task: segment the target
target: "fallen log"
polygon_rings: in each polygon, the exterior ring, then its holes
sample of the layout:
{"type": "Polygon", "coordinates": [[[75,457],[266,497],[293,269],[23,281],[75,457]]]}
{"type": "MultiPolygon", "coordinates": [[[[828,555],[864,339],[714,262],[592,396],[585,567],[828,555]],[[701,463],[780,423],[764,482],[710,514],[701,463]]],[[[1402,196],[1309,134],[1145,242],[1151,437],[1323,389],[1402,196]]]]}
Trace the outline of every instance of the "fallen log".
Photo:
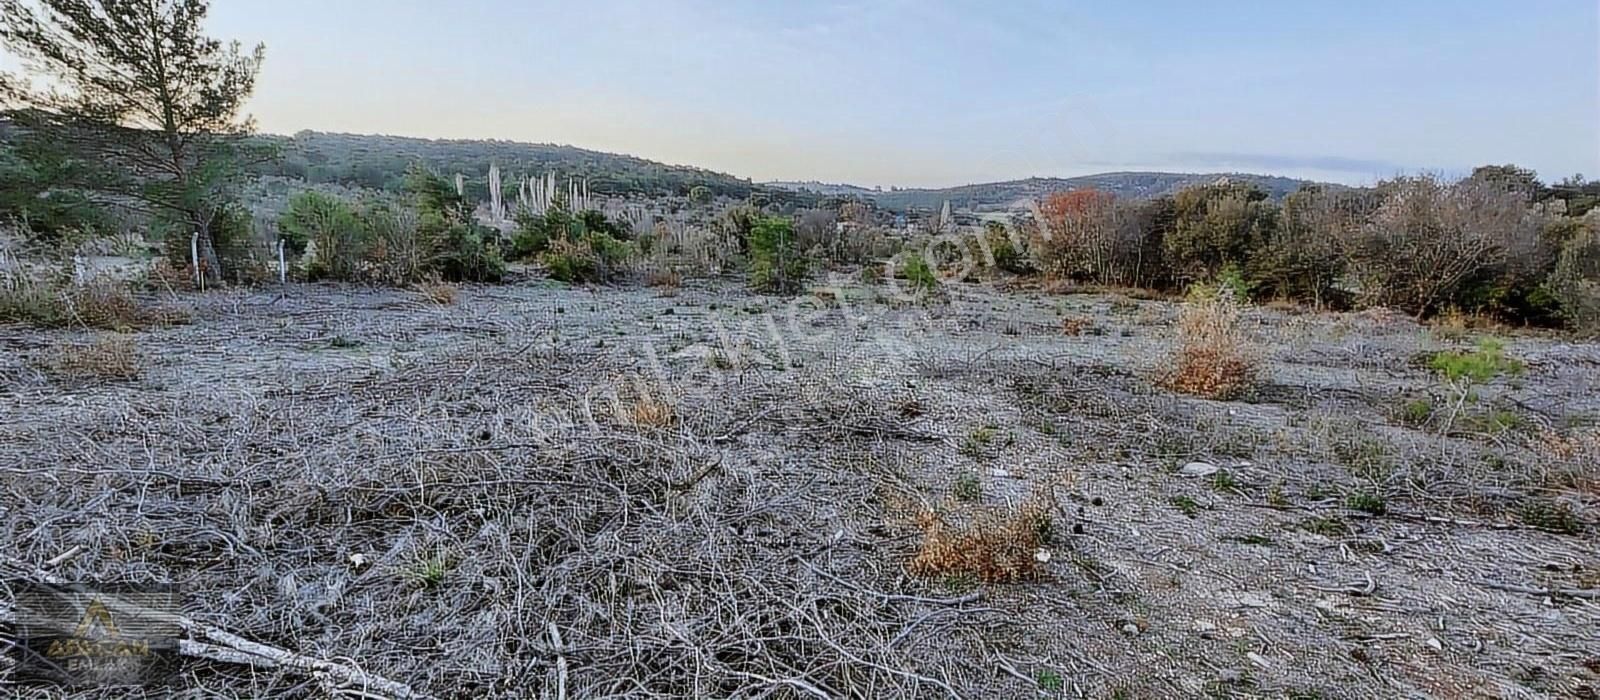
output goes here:
{"type": "MultiPolygon", "coordinates": [[[[272,646],[251,641],[217,627],[194,620],[180,614],[142,611],[144,615],[174,624],[195,639],[179,639],[179,655],[222,663],[243,664],[262,669],[279,669],[304,674],[346,690],[356,690],[365,695],[401,700],[434,700],[431,696],[413,689],[408,685],[381,677],[349,665],[308,656],[272,646]]],[[[23,578],[39,583],[54,585],[68,585],[72,583],[50,573],[44,569],[0,554],[0,562],[23,578]]],[[[0,603],[0,622],[16,622],[16,613],[9,604],[0,603]]],[[[111,608],[132,605],[109,597],[102,600],[111,608]]]]}

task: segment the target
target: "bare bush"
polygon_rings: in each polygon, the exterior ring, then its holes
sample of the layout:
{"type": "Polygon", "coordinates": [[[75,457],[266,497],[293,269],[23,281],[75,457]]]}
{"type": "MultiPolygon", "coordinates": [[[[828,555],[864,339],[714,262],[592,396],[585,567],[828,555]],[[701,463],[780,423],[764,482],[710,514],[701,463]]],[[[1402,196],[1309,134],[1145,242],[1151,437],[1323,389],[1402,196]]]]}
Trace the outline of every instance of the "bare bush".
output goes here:
{"type": "Polygon", "coordinates": [[[1157,272],[1160,256],[1158,208],[1151,202],[1118,201],[1111,194],[1095,190],[1077,190],[1050,195],[1034,212],[1037,224],[1028,247],[1042,270],[1056,279],[1107,285],[1130,286],[1146,283],[1157,272]]]}
{"type": "Polygon", "coordinates": [[[1340,297],[1339,284],[1345,273],[1349,252],[1347,248],[1377,204],[1377,198],[1367,191],[1306,185],[1283,200],[1281,221],[1252,254],[1247,269],[1250,279],[1264,295],[1271,298],[1303,300],[1320,307],[1332,304],[1340,297]]]}
{"type": "Polygon", "coordinates": [[[685,278],[700,278],[716,276],[731,268],[737,251],[732,242],[714,230],[677,219],[649,217],[644,223],[649,226],[636,240],[639,254],[635,263],[635,270],[647,285],[675,290],[685,278]]]}
{"type": "Polygon", "coordinates": [[[1467,284],[1474,276],[1491,273],[1512,258],[1526,257],[1537,243],[1542,224],[1528,209],[1525,195],[1478,180],[1445,183],[1430,175],[1397,179],[1379,186],[1385,197],[1360,233],[1354,258],[1359,284],[1358,301],[1366,306],[1393,306],[1421,316],[1457,302],[1467,284]]]}
{"type": "Polygon", "coordinates": [[[418,283],[413,287],[423,298],[437,305],[446,306],[456,304],[458,289],[455,285],[438,279],[430,279],[418,283]]]}

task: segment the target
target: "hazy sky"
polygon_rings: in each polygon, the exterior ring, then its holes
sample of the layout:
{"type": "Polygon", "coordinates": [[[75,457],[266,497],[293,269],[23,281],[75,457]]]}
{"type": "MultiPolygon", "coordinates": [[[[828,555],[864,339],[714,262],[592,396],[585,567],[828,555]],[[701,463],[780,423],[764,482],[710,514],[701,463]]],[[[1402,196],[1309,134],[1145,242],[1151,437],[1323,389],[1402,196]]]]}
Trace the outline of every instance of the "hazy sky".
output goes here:
{"type": "Polygon", "coordinates": [[[564,143],[717,169],[756,179],[814,179],[868,184],[945,185],[1038,175],[1072,175],[1118,169],[1241,170],[1360,182],[1415,169],[1458,171],[1477,164],[1511,162],[1535,168],[1548,180],[1579,172],[1600,177],[1600,3],[1595,0],[1341,0],[1337,2],[1115,2],[919,0],[778,2],[771,0],[524,1],[508,0],[214,0],[211,30],[220,36],[267,43],[268,57],[251,110],[264,131],[290,133],[302,129],[564,143]]]}

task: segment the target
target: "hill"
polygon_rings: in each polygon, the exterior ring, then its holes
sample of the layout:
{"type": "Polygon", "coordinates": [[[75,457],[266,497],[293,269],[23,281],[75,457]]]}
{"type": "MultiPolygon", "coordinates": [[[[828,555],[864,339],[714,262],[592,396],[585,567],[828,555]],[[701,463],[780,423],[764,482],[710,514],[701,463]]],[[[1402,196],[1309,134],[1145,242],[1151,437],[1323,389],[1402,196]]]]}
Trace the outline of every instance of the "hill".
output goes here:
{"type": "Polygon", "coordinates": [[[1212,182],[1222,177],[1249,182],[1268,192],[1275,200],[1309,182],[1285,177],[1251,174],[1225,173],[1200,174],[1156,172],[1114,172],[1069,178],[1035,178],[934,189],[900,189],[883,192],[874,192],[870,195],[882,208],[898,211],[909,209],[935,209],[948,199],[956,209],[1001,209],[1010,207],[1022,200],[1038,198],[1053,192],[1072,189],[1095,188],[1123,197],[1141,198],[1170,194],[1188,186],[1212,182]]]}
{"type": "Polygon", "coordinates": [[[498,140],[439,140],[380,135],[363,135],[302,131],[291,137],[271,135],[255,137],[280,148],[281,160],[256,167],[257,174],[297,178],[311,182],[380,189],[398,189],[407,167],[418,161],[443,174],[463,173],[474,196],[486,196],[486,174],[491,163],[497,163],[507,179],[554,172],[559,180],[568,177],[589,178],[592,191],[605,194],[683,195],[699,184],[722,196],[744,199],[754,192],[769,192],[784,198],[783,193],[756,185],[747,179],[695,167],[666,164],[626,155],[606,153],[564,145],[523,143],[498,140]]]}

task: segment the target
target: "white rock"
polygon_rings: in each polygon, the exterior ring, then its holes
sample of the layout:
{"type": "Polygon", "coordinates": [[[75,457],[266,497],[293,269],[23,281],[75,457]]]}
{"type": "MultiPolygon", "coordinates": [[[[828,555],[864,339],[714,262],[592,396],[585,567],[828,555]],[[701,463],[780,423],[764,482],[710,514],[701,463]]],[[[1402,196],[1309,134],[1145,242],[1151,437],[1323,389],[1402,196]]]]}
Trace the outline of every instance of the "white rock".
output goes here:
{"type": "Polygon", "coordinates": [[[1048,563],[1052,556],[1048,549],[1040,548],[1035,551],[1034,558],[1041,563],[1048,563]]]}
{"type": "Polygon", "coordinates": [[[1202,477],[1209,476],[1218,472],[1219,468],[1217,466],[1204,462],[1195,461],[1185,464],[1180,470],[1181,475],[1189,477],[1202,477]]]}
{"type": "Polygon", "coordinates": [[[998,478],[1007,478],[1011,477],[1011,473],[1005,469],[999,468],[992,468],[990,471],[991,476],[998,478]]]}

